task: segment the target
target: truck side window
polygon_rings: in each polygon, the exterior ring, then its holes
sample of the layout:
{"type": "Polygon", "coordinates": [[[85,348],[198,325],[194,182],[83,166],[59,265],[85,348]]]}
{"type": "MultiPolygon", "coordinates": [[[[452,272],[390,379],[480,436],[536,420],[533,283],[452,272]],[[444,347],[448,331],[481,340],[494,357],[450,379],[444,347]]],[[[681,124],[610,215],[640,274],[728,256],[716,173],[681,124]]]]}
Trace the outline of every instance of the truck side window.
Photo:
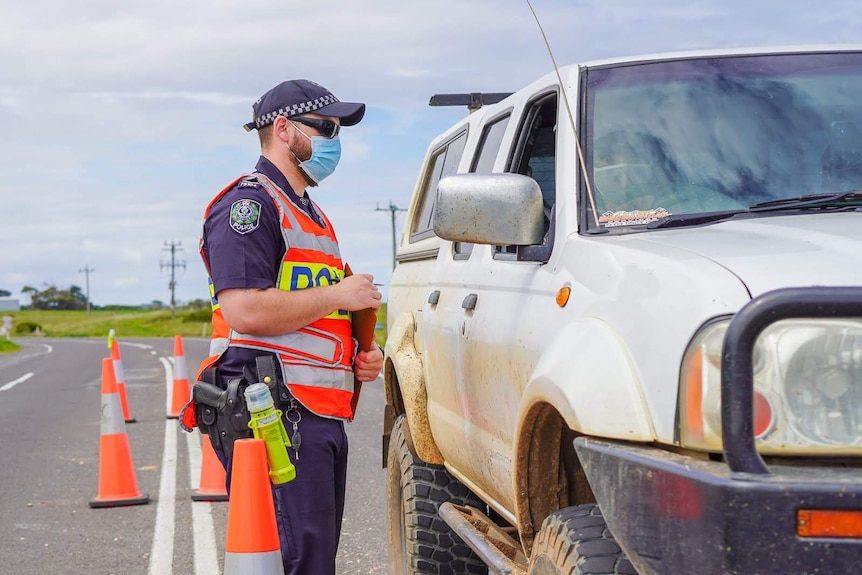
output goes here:
{"type": "Polygon", "coordinates": [[[456,173],[466,144],[467,134],[466,129],[434,151],[428,163],[429,167],[425,175],[417,209],[411,227],[410,241],[412,242],[433,236],[432,219],[438,181],[442,178],[456,173]]]}
{"type": "Polygon", "coordinates": [[[556,181],[555,177],[556,149],[557,93],[551,93],[538,98],[525,113],[508,171],[532,177],[539,185],[542,192],[545,215],[545,240],[542,246],[498,246],[495,250],[495,258],[498,254],[501,259],[510,259],[504,254],[510,254],[519,261],[547,261],[552,247],[552,217],[554,210],[556,194],[556,181]]]}
{"type": "Polygon", "coordinates": [[[483,130],[482,136],[473,161],[471,172],[480,173],[488,173],[492,172],[494,164],[503,141],[503,137],[511,115],[507,114],[487,124],[483,130]]]}

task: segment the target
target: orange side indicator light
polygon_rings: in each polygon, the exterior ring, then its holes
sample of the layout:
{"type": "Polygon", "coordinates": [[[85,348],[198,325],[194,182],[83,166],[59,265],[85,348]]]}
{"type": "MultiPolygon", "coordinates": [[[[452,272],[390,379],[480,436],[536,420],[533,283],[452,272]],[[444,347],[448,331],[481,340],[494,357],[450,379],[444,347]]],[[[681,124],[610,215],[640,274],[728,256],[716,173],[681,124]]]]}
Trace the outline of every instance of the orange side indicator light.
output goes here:
{"type": "Polygon", "coordinates": [[[560,288],[556,296],[556,302],[559,307],[564,307],[567,303],[569,299],[571,292],[571,287],[565,286],[560,288]]]}
{"type": "Polygon", "coordinates": [[[802,537],[823,538],[862,538],[862,511],[830,510],[822,510],[800,509],[797,515],[797,534],[802,537]]]}
{"type": "Polygon", "coordinates": [[[685,403],[686,403],[685,418],[686,425],[685,430],[685,436],[687,441],[699,442],[704,440],[703,397],[702,379],[703,367],[703,352],[699,347],[693,355],[689,364],[686,376],[685,403]]]}

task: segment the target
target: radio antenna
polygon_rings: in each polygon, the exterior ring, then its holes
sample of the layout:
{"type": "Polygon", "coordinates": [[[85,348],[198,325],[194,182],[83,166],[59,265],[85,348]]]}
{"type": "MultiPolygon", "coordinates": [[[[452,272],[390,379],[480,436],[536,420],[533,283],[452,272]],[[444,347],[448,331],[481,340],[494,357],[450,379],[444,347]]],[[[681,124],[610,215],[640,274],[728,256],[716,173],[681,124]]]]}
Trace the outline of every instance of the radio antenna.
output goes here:
{"type": "Polygon", "coordinates": [[[592,186],[587,170],[584,156],[576,128],[574,122],[574,116],[568,99],[566,87],[563,84],[560,72],[555,59],[548,39],[530,0],[525,0],[538,26],[544,41],[560,86],[563,98],[564,104],[567,110],[571,129],[575,140],[579,162],[584,180],[586,185],[593,216],[597,226],[600,226],[592,186]]]}

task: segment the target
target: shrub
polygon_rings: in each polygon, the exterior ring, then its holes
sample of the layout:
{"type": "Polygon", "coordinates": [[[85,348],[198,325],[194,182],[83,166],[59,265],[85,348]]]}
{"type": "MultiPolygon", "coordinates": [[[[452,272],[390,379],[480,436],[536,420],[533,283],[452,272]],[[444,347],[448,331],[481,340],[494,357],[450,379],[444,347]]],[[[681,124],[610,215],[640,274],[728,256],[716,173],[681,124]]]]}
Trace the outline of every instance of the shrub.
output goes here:
{"type": "Polygon", "coordinates": [[[29,335],[35,333],[38,329],[38,331],[42,331],[42,327],[40,324],[30,321],[22,321],[14,324],[13,331],[14,334],[23,335],[29,335]]]}
{"type": "Polygon", "coordinates": [[[192,311],[186,313],[182,319],[183,323],[204,322],[208,322],[211,320],[212,314],[211,310],[208,308],[204,309],[200,309],[192,311]]]}

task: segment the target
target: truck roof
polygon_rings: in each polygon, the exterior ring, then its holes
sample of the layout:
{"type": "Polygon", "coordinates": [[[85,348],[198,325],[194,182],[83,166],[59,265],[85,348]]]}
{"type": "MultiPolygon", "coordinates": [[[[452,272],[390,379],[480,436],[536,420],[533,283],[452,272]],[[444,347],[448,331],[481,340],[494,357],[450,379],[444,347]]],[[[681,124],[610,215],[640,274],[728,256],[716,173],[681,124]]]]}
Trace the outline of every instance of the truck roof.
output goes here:
{"type": "MultiPolygon", "coordinates": [[[[591,60],[575,64],[573,66],[590,67],[598,67],[668,60],[688,59],[708,57],[737,56],[773,54],[788,54],[830,52],[845,52],[862,51],[862,44],[844,44],[840,45],[820,44],[816,45],[796,45],[738,48],[727,48],[680,51],[591,60]]],[[[561,68],[567,68],[572,66],[564,66],[561,68]]]]}

